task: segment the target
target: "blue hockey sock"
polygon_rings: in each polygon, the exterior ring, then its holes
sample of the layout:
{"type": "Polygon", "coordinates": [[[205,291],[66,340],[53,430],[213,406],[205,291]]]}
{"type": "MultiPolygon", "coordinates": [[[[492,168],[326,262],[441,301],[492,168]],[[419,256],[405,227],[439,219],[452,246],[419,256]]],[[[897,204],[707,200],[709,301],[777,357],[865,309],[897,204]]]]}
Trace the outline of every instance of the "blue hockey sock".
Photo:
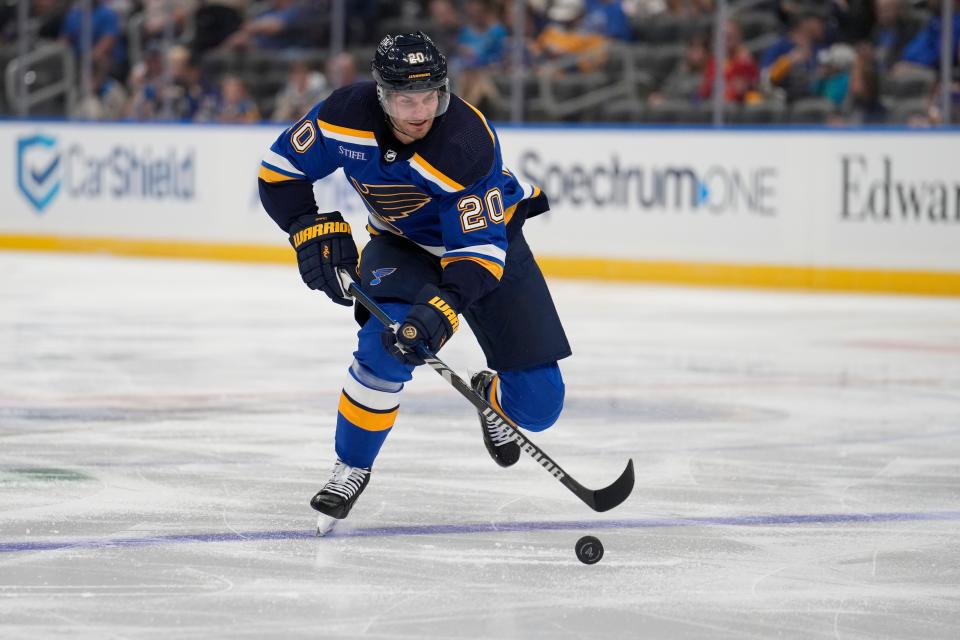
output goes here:
{"type": "Polygon", "coordinates": [[[489,392],[489,398],[494,405],[502,410],[508,418],[518,426],[531,431],[543,431],[554,424],[562,411],[565,389],[559,367],[555,362],[550,364],[526,369],[500,372],[494,379],[489,392]]]}
{"type": "MultiPolygon", "coordinates": [[[[371,468],[398,415],[400,393],[404,383],[412,379],[413,366],[400,363],[386,352],[379,336],[384,326],[377,320],[372,318],[358,331],[358,347],[354,354],[355,360],[351,367],[339,401],[335,442],[337,456],[350,466],[371,468]]],[[[395,317],[403,317],[409,305],[397,304],[383,304],[384,308],[395,317]]]]}

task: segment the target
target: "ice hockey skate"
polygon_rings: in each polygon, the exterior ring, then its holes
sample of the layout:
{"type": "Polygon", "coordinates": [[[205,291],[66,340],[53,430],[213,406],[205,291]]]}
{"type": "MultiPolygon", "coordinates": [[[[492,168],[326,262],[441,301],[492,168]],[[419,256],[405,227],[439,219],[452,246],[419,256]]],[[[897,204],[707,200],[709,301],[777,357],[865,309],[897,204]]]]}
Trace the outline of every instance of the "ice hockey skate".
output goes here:
{"type": "Polygon", "coordinates": [[[344,519],[349,513],[357,499],[369,482],[371,472],[369,468],[352,467],[338,459],[326,484],[311,500],[311,507],[321,513],[317,523],[317,536],[323,536],[330,532],[338,521],[344,519]]]}
{"type": "MultiPolygon", "coordinates": [[[[508,467],[514,465],[520,457],[520,448],[513,435],[505,428],[479,414],[484,443],[488,452],[495,462],[502,467],[508,467]]],[[[488,391],[495,374],[492,371],[482,371],[473,375],[471,379],[471,387],[486,400],[488,391]]]]}

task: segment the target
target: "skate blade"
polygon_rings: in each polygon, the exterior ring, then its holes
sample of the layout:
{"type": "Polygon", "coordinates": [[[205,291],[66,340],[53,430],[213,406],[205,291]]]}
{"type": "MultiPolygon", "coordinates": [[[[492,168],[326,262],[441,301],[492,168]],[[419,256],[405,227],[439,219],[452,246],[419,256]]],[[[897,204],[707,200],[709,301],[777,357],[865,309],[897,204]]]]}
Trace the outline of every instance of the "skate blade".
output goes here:
{"type": "Polygon", "coordinates": [[[333,530],[338,520],[332,517],[322,514],[318,518],[317,522],[316,537],[324,537],[333,530]]]}

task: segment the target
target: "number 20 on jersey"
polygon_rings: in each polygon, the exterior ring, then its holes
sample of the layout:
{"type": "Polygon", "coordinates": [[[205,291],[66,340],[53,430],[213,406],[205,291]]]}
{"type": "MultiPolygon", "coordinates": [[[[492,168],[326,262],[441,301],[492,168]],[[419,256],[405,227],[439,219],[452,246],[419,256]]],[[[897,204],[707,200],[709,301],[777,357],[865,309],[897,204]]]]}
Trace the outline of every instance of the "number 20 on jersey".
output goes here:
{"type": "Polygon", "coordinates": [[[460,221],[463,232],[467,233],[486,228],[488,224],[487,220],[494,224],[503,223],[505,215],[502,195],[500,189],[495,187],[486,192],[482,200],[478,195],[468,195],[460,199],[457,206],[460,213],[460,221]]]}

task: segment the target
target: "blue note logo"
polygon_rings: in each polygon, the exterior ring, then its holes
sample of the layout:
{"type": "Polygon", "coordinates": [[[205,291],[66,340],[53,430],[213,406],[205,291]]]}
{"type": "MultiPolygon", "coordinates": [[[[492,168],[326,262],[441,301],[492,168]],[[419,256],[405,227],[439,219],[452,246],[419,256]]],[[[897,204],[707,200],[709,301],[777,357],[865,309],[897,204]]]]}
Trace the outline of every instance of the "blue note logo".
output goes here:
{"type": "Polygon", "coordinates": [[[61,156],[54,137],[37,134],[33,136],[19,139],[17,149],[18,186],[21,192],[40,214],[59,193],[61,186],[61,156]]]}
{"type": "Polygon", "coordinates": [[[382,281],[382,279],[390,275],[396,271],[396,268],[382,268],[372,271],[373,278],[370,283],[370,286],[375,286],[379,285],[382,281]]]}

